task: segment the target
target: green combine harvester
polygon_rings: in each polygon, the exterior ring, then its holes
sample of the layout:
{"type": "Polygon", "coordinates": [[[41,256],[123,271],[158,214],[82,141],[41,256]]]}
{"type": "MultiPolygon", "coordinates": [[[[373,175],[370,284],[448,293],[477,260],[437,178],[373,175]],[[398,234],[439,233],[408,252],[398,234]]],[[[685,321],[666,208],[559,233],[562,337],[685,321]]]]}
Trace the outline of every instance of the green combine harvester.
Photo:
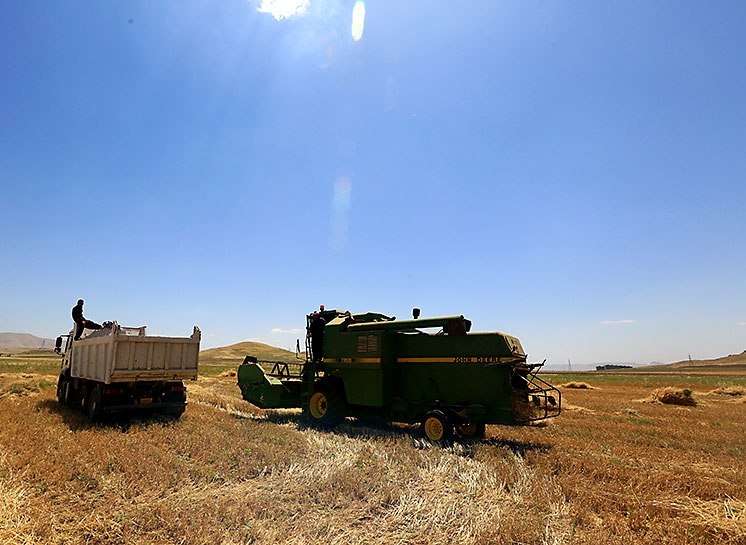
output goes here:
{"type": "Polygon", "coordinates": [[[312,331],[315,314],[324,320],[323,341],[307,338],[305,357],[294,362],[269,361],[247,356],[238,369],[238,383],[244,399],[261,408],[301,408],[308,421],[316,427],[330,429],[341,423],[347,416],[420,425],[425,436],[432,441],[443,442],[450,440],[455,432],[462,437],[483,437],[486,424],[523,424],[558,416],[561,409],[561,393],[536,375],[543,363],[529,364],[518,338],[499,332],[470,332],[471,322],[461,315],[419,319],[419,309],[414,309],[412,320],[400,320],[377,313],[352,314],[346,311],[323,310],[319,312],[307,316],[307,330],[312,331]]]}

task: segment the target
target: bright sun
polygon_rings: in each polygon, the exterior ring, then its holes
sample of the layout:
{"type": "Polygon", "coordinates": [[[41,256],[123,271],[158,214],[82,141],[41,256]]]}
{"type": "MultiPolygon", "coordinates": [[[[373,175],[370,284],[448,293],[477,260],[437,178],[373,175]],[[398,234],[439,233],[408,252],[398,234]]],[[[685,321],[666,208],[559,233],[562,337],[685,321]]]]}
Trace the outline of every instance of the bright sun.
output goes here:
{"type": "Polygon", "coordinates": [[[305,12],[309,5],[309,0],[261,0],[258,11],[262,13],[269,13],[277,20],[286,19],[294,15],[305,13],[305,12]]]}

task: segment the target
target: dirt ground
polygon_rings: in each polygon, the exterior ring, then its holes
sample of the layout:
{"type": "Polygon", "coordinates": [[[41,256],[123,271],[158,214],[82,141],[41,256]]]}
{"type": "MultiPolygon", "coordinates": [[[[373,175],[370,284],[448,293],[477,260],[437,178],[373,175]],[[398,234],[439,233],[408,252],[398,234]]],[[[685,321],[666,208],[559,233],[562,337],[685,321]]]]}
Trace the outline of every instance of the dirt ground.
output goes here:
{"type": "Polygon", "coordinates": [[[75,409],[60,406],[55,399],[55,375],[31,372],[1,372],[0,377],[0,542],[17,544],[232,543],[494,543],[621,544],[746,543],[746,375],[546,375],[562,392],[563,413],[547,424],[527,427],[488,426],[486,439],[437,448],[423,440],[414,426],[377,426],[349,420],[333,433],[304,428],[297,411],[262,411],[241,400],[234,376],[217,374],[188,383],[189,408],[178,422],[159,417],[127,419],[89,425],[75,409]],[[694,405],[662,404],[659,393],[665,388],[688,394],[694,405]]]}

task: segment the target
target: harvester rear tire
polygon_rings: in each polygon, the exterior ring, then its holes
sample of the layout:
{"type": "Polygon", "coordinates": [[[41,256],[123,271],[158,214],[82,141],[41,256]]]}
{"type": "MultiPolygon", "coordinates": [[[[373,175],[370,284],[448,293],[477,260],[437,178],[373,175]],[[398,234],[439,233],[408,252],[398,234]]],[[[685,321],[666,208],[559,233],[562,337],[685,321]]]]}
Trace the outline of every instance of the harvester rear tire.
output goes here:
{"type": "Polygon", "coordinates": [[[332,382],[321,381],[315,391],[310,398],[308,404],[304,409],[309,422],[312,426],[324,429],[332,429],[341,423],[345,418],[345,403],[344,394],[340,387],[332,382]]]}
{"type": "Polygon", "coordinates": [[[435,410],[427,413],[423,418],[421,428],[423,433],[426,438],[433,442],[440,443],[448,442],[452,439],[454,427],[451,421],[442,411],[435,410]]]}
{"type": "Polygon", "coordinates": [[[484,423],[465,422],[456,426],[456,431],[461,437],[468,438],[480,438],[485,436],[486,428],[484,423]]]}

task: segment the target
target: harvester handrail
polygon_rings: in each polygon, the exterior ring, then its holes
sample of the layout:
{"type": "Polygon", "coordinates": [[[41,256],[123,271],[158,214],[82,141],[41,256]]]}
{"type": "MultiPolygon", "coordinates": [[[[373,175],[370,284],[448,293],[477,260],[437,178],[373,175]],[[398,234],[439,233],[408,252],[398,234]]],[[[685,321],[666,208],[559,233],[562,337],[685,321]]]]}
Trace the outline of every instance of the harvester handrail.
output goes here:
{"type": "MultiPolygon", "coordinates": [[[[519,420],[525,422],[537,421],[560,415],[561,409],[561,392],[555,387],[533,373],[526,376],[528,389],[527,396],[539,412],[538,416],[528,417],[525,416],[519,420]]],[[[543,365],[539,363],[539,367],[543,365]]]]}

